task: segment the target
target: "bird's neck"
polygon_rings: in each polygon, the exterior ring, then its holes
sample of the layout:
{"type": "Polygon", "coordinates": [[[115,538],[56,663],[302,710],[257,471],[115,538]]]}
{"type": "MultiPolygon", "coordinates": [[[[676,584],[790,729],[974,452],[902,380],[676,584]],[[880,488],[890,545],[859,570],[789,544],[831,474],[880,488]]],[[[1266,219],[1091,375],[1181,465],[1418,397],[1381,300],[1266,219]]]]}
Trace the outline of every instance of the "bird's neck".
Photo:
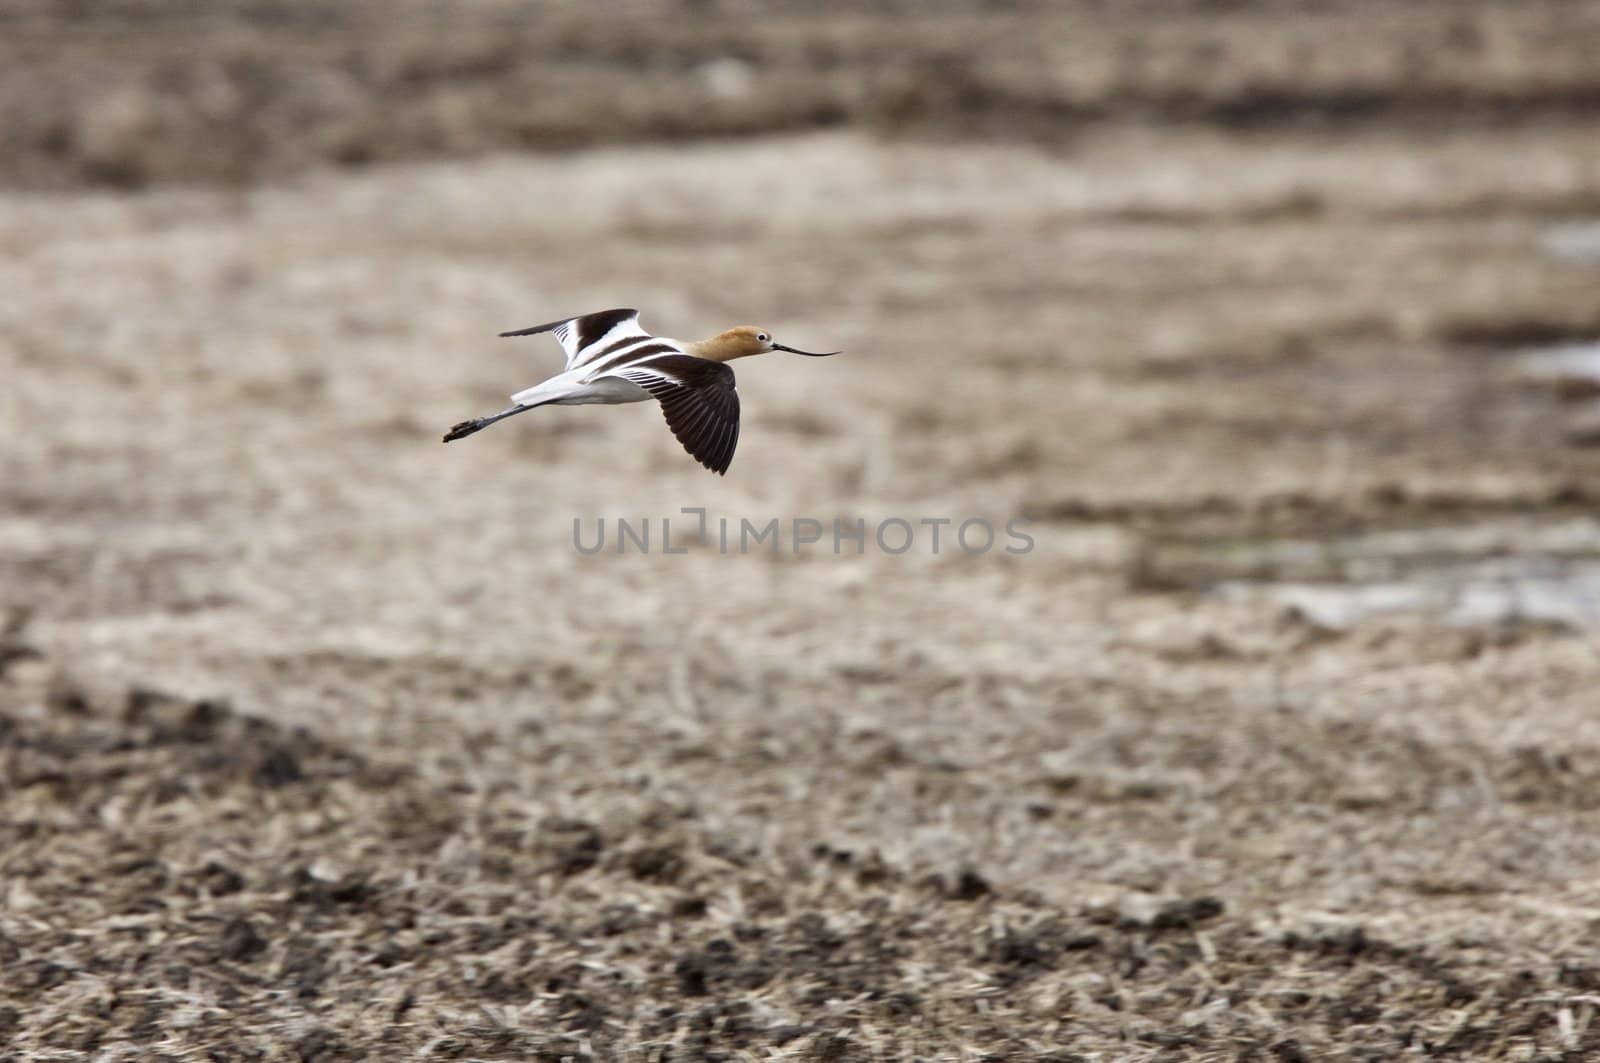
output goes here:
{"type": "Polygon", "coordinates": [[[685,350],[692,356],[719,362],[725,362],[752,354],[734,337],[719,335],[714,337],[685,344],[685,350]]]}

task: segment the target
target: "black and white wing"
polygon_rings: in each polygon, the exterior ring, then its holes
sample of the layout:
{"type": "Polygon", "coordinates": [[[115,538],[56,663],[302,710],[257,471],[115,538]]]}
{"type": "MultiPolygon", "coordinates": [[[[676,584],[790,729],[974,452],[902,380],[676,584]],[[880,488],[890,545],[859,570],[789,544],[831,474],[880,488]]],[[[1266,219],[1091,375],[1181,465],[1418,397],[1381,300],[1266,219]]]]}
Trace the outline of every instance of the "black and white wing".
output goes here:
{"type": "Polygon", "coordinates": [[[600,357],[620,350],[628,345],[653,338],[639,325],[637,310],[627,308],[618,308],[502,333],[501,337],[518,337],[548,332],[553,334],[561,345],[566,356],[566,369],[570,370],[590,363],[600,357]]]}
{"type": "Polygon", "coordinates": [[[721,475],[730,467],[738,439],[740,409],[733,370],[723,363],[681,354],[673,354],[651,358],[637,365],[615,371],[616,375],[626,378],[648,391],[660,402],[669,428],[685,449],[705,467],[721,475]]]}

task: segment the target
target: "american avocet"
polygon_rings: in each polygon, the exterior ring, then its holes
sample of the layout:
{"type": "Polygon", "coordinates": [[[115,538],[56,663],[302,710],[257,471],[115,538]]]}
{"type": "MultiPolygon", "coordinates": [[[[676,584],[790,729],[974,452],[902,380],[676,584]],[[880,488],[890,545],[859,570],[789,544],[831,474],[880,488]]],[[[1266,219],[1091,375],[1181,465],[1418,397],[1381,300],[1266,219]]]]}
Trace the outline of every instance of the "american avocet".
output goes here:
{"type": "Polygon", "coordinates": [[[499,334],[506,338],[552,332],[567,354],[564,372],[511,396],[514,405],[498,414],[458,423],[442,438],[446,442],[465,437],[507,417],[547,404],[616,404],[659,399],[669,428],[687,451],[708,469],[723,475],[731,463],[739,432],[739,404],[733,372],[725,362],[777,350],[814,357],[829,356],[840,352],[806,352],[774,342],[770,330],[751,326],[736,327],[705,340],[685,343],[651,335],[641,328],[634,309],[614,309],[499,334]]]}

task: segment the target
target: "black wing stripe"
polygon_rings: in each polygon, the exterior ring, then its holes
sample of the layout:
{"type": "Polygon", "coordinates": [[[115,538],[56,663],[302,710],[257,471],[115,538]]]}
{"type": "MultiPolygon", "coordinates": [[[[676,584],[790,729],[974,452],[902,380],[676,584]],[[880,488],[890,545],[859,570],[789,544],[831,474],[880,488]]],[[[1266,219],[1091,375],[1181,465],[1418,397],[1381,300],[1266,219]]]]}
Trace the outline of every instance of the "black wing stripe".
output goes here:
{"type": "MultiPolygon", "coordinates": [[[[685,355],[677,349],[669,352],[652,352],[648,359],[641,361],[639,368],[648,369],[655,373],[665,377],[672,383],[683,383],[680,372],[674,372],[675,363],[685,355]]],[[[702,362],[706,359],[697,359],[702,362]]],[[[714,365],[722,363],[710,363],[714,365]]]]}
{"type": "Polygon", "coordinates": [[[591,357],[596,359],[613,354],[631,345],[636,345],[647,341],[636,335],[625,335],[608,344],[604,348],[594,352],[591,357]]]}
{"type": "Polygon", "coordinates": [[[634,367],[637,360],[663,354],[680,354],[679,349],[667,343],[655,340],[643,339],[637,336],[627,336],[590,357],[585,364],[592,367],[596,374],[611,372],[623,367],[634,367]]]}
{"type": "Polygon", "coordinates": [[[637,311],[625,307],[582,316],[575,321],[578,331],[577,349],[581,352],[592,344],[597,342],[618,325],[637,316],[637,311]]]}

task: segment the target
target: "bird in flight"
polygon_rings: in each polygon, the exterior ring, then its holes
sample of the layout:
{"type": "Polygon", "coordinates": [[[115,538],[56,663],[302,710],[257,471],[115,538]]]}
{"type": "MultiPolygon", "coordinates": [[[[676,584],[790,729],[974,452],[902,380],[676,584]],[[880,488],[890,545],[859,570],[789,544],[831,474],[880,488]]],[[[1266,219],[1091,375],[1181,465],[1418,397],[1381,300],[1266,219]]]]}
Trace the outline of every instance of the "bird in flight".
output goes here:
{"type": "Polygon", "coordinates": [[[669,428],[690,455],[713,472],[724,475],[731,462],[739,434],[739,402],[733,373],[727,361],[777,350],[819,358],[841,352],[807,352],[775,342],[769,329],[739,326],[702,341],[684,342],[652,336],[640,326],[636,309],[614,309],[502,333],[502,338],[552,333],[567,355],[564,372],[511,396],[514,405],[500,413],[457,423],[442,438],[448,442],[468,436],[506,418],[543,405],[618,404],[656,399],[660,402],[669,428]]]}

